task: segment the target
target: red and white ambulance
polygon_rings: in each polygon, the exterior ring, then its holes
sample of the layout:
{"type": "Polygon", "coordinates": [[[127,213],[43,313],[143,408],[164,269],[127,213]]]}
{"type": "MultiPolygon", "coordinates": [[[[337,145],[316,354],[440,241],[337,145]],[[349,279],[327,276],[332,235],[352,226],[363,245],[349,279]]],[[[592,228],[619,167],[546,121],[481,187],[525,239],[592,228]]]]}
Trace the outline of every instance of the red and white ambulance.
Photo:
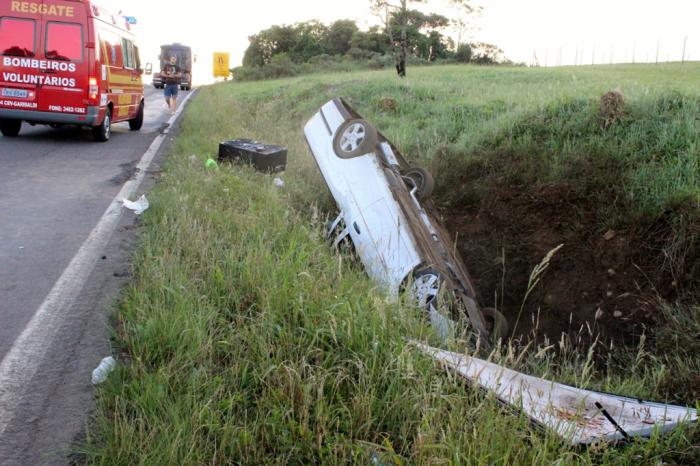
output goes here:
{"type": "Polygon", "coordinates": [[[91,127],[96,141],[107,141],[111,134],[111,124],[128,120],[131,130],[139,130],[142,126],[144,111],[144,90],[138,48],[125,20],[88,0],[0,0],[0,130],[4,136],[18,136],[22,120],[31,124],[78,125],[91,127]]]}

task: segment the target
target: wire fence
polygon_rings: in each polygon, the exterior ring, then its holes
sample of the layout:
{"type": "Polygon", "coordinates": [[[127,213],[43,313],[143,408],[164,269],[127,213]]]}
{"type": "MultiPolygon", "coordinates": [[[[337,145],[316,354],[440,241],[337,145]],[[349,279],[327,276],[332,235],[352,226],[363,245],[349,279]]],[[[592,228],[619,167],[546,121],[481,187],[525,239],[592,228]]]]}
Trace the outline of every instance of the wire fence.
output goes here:
{"type": "Polygon", "coordinates": [[[659,39],[652,41],[647,39],[626,44],[616,44],[604,45],[596,44],[584,46],[566,45],[568,46],[533,48],[532,56],[526,61],[527,65],[549,67],[590,65],[613,64],[660,63],[679,62],[683,63],[700,60],[700,39],[689,36],[685,36],[677,39],[659,39]]]}

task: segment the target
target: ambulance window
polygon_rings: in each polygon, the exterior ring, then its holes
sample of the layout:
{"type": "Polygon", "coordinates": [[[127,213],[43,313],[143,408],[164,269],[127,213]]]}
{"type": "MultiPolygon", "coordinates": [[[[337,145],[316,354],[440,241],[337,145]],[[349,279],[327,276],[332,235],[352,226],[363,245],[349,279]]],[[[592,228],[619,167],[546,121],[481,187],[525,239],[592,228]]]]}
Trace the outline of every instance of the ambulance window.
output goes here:
{"type": "Polygon", "coordinates": [[[9,56],[28,57],[35,57],[35,20],[4,17],[0,19],[0,54],[9,56]]]}
{"type": "Polygon", "coordinates": [[[121,43],[120,39],[117,35],[112,32],[105,29],[100,29],[100,35],[105,45],[106,50],[107,54],[107,59],[110,66],[119,67],[121,66],[120,60],[122,55],[121,48],[121,43]]]}
{"type": "Polygon", "coordinates": [[[133,55],[133,45],[131,41],[122,38],[121,43],[122,41],[122,50],[124,67],[130,69],[135,69],[135,61],[133,55]]]}
{"type": "Polygon", "coordinates": [[[135,44],[133,48],[134,49],[134,53],[135,63],[137,69],[141,69],[141,67],[140,56],[138,47],[135,44]]]}
{"type": "Polygon", "coordinates": [[[84,49],[82,27],[80,24],[73,23],[47,22],[46,43],[46,49],[45,54],[47,59],[71,61],[82,61],[84,49]]]}

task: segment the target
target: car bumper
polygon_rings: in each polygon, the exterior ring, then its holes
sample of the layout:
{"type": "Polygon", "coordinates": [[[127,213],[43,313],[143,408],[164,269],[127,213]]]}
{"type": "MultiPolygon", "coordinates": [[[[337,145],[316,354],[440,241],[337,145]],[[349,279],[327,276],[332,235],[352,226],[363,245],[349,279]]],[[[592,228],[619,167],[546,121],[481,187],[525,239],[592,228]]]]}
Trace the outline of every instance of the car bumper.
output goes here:
{"type": "Polygon", "coordinates": [[[86,114],[74,114],[47,112],[0,108],[0,119],[21,120],[33,123],[46,124],[66,124],[73,125],[94,126],[99,123],[100,108],[96,106],[89,106],[86,114]]]}

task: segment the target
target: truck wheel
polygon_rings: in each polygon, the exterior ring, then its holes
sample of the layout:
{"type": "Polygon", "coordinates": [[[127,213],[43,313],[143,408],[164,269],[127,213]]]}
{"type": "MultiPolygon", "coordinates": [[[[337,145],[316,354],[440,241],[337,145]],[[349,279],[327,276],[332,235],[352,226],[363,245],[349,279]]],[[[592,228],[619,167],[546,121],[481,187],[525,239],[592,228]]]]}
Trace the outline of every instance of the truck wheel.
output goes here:
{"type": "Polygon", "coordinates": [[[4,137],[14,137],[18,136],[21,128],[22,120],[2,120],[0,123],[0,131],[4,137]]]}
{"type": "Polygon", "coordinates": [[[129,126],[132,131],[137,131],[141,129],[143,123],[144,115],[144,104],[143,100],[140,104],[137,114],[133,119],[129,120],[129,126]]]}
{"type": "Polygon", "coordinates": [[[111,135],[111,117],[112,111],[108,108],[106,111],[102,124],[99,125],[92,128],[92,131],[94,139],[99,142],[104,142],[108,141],[111,135]]]}
{"type": "Polygon", "coordinates": [[[424,199],[431,196],[435,187],[435,181],[431,174],[425,169],[418,167],[412,167],[412,168],[405,170],[402,175],[409,185],[409,188],[417,187],[417,195],[419,199],[424,199]]]}
{"type": "Polygon", "coordinates": [[[509,333],[509,325],[507,320],[503,314],[494,308],[481,308],[486,321],[488,328],[490,332],[492,341],[495,342],[506,339],[509,333]]]}
{"type": "Polygon", "coordinates": [[[341,158],[351,158],[372,152],[377,144],[378,138],[376,129],[366,121],[362,119],[351,119],[340,125],[336,131],[333,141],[333,149],[337,156],[341,158]]]}

